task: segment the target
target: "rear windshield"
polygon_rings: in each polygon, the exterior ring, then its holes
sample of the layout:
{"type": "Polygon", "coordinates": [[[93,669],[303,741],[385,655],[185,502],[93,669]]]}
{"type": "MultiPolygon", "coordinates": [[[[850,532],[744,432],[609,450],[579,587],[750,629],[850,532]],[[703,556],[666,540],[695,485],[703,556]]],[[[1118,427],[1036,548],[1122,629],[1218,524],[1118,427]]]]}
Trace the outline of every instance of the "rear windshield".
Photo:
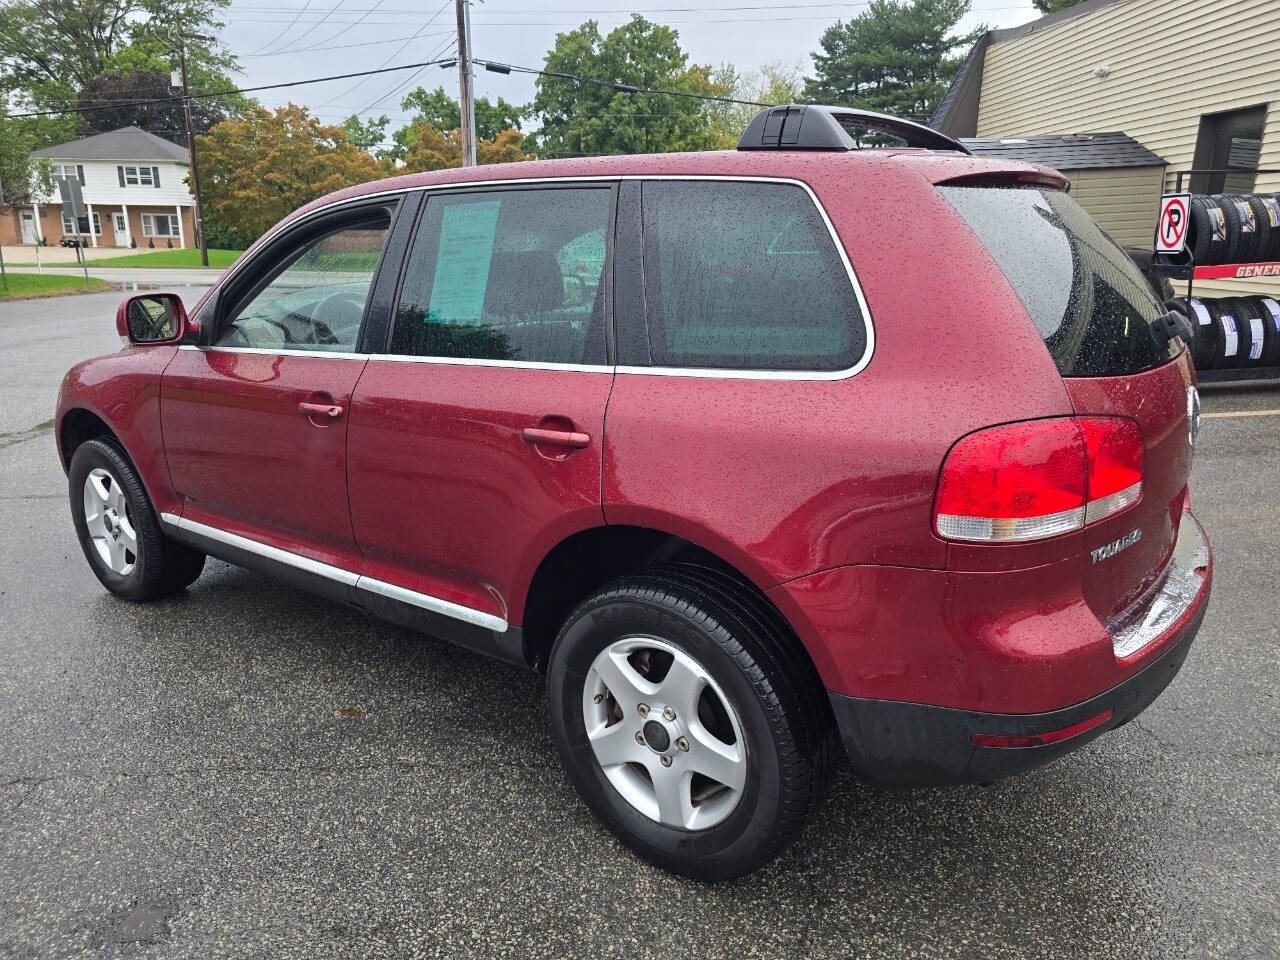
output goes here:
{"type": "Polygon", "coordinates": [[[1180,342],[1176,339],[1162,345],[1152,336],[1151,322],[1165,312],[1152,293],[1149,283],[1124,252],[1069,195],[1051,189],[941,186],[940,191],[977,235],[1018,294],[1063,376],[1085,377],[1130,374],[1153,368],[1177,355],[1180,342]]]}

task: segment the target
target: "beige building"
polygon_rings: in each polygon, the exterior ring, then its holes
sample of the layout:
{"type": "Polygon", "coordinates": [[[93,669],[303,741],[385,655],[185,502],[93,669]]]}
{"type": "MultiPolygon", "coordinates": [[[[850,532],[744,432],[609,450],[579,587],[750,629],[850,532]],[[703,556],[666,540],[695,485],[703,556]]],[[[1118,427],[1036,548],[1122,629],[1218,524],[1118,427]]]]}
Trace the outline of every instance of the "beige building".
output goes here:
{"type": "MultiPolygon", "coordinates": [[[[1231,173],[1193,177],[1192,192],[1280,192],[1280,174],[1253,173],[1257,169],[1280,168],[1280,0],[1086,0],[1074,7],[1015,28],[987,32],[978,40],[934,115],[930,125],[954,137],[1014,140],[1043,135],[1066,137],[1112,131],[1124,134],[1164,161],[1163,186],[1172,192],[1177,173],[1195,168],[1233,168],[1231,173]]],[[[1072,189],[1084,205],[1124,242],[1143,235],[1148,245],[1154,233],[1158,194],[1131,174],[1112,175],[1107,183],[1092,171],[1072,189]]],[[[1276,292],[1277,282],[1197,283],[1202,293],[1276,292]]]]}

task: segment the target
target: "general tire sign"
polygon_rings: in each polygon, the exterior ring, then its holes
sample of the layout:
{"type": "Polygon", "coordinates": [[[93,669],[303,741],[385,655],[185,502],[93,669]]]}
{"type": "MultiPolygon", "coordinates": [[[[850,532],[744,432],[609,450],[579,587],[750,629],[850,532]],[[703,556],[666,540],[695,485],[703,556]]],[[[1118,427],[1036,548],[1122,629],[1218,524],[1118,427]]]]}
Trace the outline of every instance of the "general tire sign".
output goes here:
{"type": "Polygon", "coordinates": [[[1175,194],[1162,197],[1155,238],[1155,253],[1180,253],[1185,249],[1190,218],[1190,194],[1175,194]]]}

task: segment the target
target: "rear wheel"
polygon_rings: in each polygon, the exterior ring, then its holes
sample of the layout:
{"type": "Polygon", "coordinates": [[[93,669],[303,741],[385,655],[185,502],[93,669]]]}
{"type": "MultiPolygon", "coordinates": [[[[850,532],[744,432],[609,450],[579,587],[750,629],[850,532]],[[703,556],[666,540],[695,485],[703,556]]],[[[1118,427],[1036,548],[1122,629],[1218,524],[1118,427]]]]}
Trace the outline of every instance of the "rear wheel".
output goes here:
{"type": "Polygon", "coordinates": [[[85,442],[73,453],[69,473],[69,495],[74,525],[84,553],[95,575],[110,592],[134,602],[154,599],[178,593],[196,579],[204,566],[204,554],[165,536],[136,469],[118,447],[109,441],[97,439],[85,442]]]}
{"type": "Polygon", "coordinates": [[[673,564],[607,584],[570,614],[552,651],[548,679],[552,728],[567,772],[595,815],[624,843],[659,866],[695,878],[714,881],[744,874],[765,864],[794,839],[815,806],[830,773],[836,740],[825,693],[810,663],[798,653],[778,615],[756,593],[725,574],[698,567],[673,564]]]}

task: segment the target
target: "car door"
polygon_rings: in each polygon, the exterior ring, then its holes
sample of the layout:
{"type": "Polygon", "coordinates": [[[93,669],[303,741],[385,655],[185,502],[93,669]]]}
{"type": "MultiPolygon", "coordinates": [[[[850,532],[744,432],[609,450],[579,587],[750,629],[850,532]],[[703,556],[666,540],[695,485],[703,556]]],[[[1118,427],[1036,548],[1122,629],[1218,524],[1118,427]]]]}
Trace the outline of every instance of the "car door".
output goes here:
{"type": "Polygon", "coordinates": [[[348,442],[351,513],[356,539],[366,558],[360,600],[380,614],[497,654],[519,658],[519,632],[507,629],[519,612],[519,586],[550,547],[572,532],[601,523],[600,490],[604,415],[612,379],[606,348],[611,308],[609,255],[615,190],[611,184],[563,184],[439,191],[429,194],[408,256],[385,352],[372,356],[353,397],[348,442]]]}
{"type": "Polygon", "coordinates": [[[162,426],[172,480],[183,501],[183,524],[211,537],[241,537],[258,544],[357,573],[360,565],[347,503],[346,440],[352,392],[368,358],[358,351],[358,340],[396,206],[378,202],[313,217],[270,244],[199,313],[205,346],[183,345],[162,377],[162,426]]]}

